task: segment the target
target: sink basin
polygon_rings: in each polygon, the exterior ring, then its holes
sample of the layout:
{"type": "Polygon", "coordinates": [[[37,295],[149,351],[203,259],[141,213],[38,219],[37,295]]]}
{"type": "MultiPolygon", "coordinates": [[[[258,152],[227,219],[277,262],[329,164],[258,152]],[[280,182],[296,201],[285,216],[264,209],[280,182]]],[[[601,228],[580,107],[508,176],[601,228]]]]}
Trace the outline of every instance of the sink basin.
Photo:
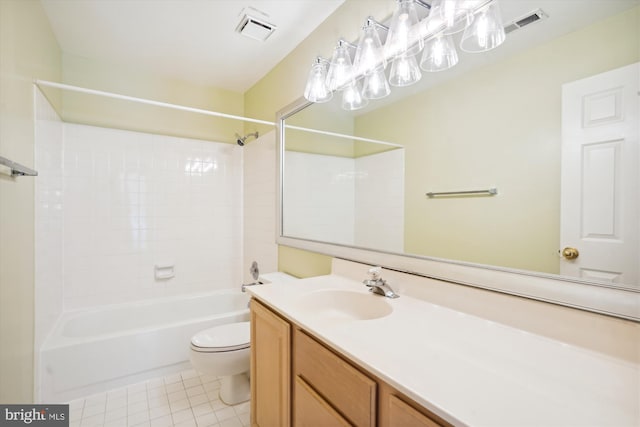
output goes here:
{"type": "Polygon", "coordinates": [[[298,307],[304,310],[305,314],[314,315],[329,320],[367,320],[380,318],[390,314],[394,310],[385,297],[380,296],[369,293],[344,290],[330,289],[311,292],[301,297],[298,307]]]}

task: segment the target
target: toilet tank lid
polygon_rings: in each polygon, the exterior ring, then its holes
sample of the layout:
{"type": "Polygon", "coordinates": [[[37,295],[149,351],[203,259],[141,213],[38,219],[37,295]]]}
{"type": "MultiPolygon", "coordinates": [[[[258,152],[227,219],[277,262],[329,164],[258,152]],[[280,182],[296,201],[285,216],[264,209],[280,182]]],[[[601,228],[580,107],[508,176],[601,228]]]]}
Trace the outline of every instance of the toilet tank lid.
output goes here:
{"type": "Polygon", "coordinates": [[[264,283],[283,282],[285,283],[298,280],[300,279],[283,272],[271,272],[269,273],[264,273],[260,274],[258,280],[264,283]]]}
{"type": "Polygon", "coordinates": [[[201,331],[193,336],[191,341],[194,346],[204,348],[230,348],[234,347],[245,346],[250,343],[250,322],[240,322],[221,325],[201,331]]]}

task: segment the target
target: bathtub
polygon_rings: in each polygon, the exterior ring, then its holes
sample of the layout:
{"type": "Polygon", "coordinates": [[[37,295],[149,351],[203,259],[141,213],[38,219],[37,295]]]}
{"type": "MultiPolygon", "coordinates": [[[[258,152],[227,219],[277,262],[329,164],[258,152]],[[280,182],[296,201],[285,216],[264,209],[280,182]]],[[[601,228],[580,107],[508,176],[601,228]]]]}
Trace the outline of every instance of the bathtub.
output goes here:
{"type": "Polygon", "coordinates": [[[248,295],[234,289],[205,294],[110,306],[103,308],[64,313],[42,346],[40,353],[40,376],[39,401],[48,403],[65,402],[80,397],[190,368],[189,359],[190,338],[198,331],[222,324],[249,320],[248,295]]]}

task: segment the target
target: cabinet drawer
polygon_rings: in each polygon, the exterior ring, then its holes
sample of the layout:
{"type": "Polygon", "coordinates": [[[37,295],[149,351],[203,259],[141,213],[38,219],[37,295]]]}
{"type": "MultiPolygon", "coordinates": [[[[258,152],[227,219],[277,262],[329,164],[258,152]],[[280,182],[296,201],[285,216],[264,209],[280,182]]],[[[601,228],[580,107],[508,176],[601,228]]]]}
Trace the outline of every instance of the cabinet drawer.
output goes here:
{"type": "Polygon", "coordinates": [[[294,372],[307,382],[313,389],[336,409],[351,423],[358,426],[375,426],[376,399],[377,383],[365,375],[311,337],[300,330],[295,330],[294,337],[294,372]]]}
{"type": "Polygon", "coordinates": [[[300,377],[296,375],[294,387],[294,400],[295,402],[293,414],[293,425],[296,427],[315,427],[319,426],[326,427],[347,427],[351,425],[338,413],[320,396],[300,377]]]}

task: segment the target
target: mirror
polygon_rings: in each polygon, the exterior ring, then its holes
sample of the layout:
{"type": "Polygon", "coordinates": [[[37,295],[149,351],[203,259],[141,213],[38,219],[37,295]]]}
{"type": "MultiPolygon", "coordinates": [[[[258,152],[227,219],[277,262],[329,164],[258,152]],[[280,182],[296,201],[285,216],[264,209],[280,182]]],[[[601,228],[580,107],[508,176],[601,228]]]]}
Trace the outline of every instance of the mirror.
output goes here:
{"type": "Polygon", "coordinates": [[[286,135],[287,141],[284,156],[283,203],[283,234],[299,238],[394,252],[404,252],[404,148],[398,145],[375,141],[354,141],[350,139],[337,140],[336,136],[316,135],[316,144],[321,150],[304,150],[308,135],[304,131],[288,129],[286,135]]]}
{"type": "MultiPolygon", "coordinates": [[[[282,112],[281,139],[282,186],[281,227],[283,237],[421,257],[435,258],[549,275],[570,275],[558,250],[577,243],[563,240],[561,213],[562,141],[562,85],[640,61],[640,1],[505,1],[500,2],[505,25],[541,8],[548,17],[509,33],[503,46],[482,55],[460,53],[460,63],[453,69],[438,73],[425,73],[418,84],[405,88],[392,88],[392,95],[382,100],[372,100],[365,109],[349,113],[341,109],[339,92],[330,103],[310,105],[302,101],[282,112]],[[496,188],[497,195],[490,192],[429,197],[426,193],[486,190],[496,188]]],[[[638,290],[637,239],[635,246],[635,272],[624,278],[577,274],[578,281],[638,290]]],[[[632,177],[637,191],[638,171],[632,177]]],[[[638,194],[636,190],[634,202],[637,210],[638,194]]]]}

